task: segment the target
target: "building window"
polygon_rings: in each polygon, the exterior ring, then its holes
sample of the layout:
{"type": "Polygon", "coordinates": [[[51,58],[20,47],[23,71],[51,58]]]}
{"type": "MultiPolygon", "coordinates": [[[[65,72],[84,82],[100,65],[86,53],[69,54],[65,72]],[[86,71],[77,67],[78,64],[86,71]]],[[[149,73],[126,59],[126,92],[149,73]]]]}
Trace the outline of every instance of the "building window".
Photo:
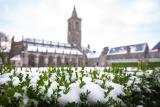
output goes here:
{"type": "Polygon", "coordinates": [[[79,31],[79,24],[80,23],[76,22],[76,30],[79,31]]]}
{"type": "Polygon", "coordinates": [[[71,29],[71,21],[68,26],[69,32],[71,29]]]}

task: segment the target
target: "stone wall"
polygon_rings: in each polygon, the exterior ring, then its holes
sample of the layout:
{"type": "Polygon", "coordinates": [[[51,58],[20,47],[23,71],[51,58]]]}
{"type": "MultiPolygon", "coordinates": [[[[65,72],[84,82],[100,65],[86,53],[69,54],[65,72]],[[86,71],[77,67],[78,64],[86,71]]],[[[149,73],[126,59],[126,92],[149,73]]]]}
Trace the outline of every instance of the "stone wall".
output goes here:
{"type": "Polygon", "coordinates": [[[42,53],[28,52],[24,51],[22,57],[23,55],[23,66],[33,66],[33,67],[37,66],[41,67],[52,66],[76,66],[76,67],[80,66],[85,65],[84,60],[86,59],[82,56],[84,55],[74,55],[62,54],[46,53],[42,53]]]}

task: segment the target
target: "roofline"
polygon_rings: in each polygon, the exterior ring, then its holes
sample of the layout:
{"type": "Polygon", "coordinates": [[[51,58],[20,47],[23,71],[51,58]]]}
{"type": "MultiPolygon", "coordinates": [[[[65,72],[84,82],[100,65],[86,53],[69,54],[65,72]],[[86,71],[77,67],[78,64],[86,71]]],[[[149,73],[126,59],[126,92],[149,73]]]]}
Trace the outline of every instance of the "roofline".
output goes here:
{"type": "Polygon", "coordinates": [[[143,42],[145,43],[141,43],[130,45],[126,45],[114,47],[110,48],[109,50],[113,48],[118,48],[122,47],[133,46],[143,44],[149,45],[148,44],[147,42],[143,42]]]}
{"type": "Polygon", "coordinates": [[[76,19],[81,21],[82,19],[78,17],[77,18],[71,17],[66,21],[70,21],[72,19],[76,19]]]}
{"type": "MultiPolygon", "coordinates": [[[[107,53],[107,55],[116,55],[125,54],[123,55],[127,54],[127,52],[125,53],[111,53],[113,54],[110,53],[111,49],[123,47],[131,46],[142,45],[142,44],[145,45],[146,48],[148,45],[148,43],[146,41],[145,43],[141,43],[132,45],[121,46],[112,48],[111,47],[107,53]]],[[[145,47],[142,51],[130,52],[133,53],[143,53],[145,51],[145,47]]]]}

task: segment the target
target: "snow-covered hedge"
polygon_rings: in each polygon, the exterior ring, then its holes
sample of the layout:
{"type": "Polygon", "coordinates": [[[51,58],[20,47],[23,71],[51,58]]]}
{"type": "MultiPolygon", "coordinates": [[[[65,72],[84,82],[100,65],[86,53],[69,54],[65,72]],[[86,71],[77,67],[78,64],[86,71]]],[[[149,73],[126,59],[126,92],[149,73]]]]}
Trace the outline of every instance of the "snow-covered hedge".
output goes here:
{"type": "Polygon", "coordinates": [[[159,95],[160,97],[160,71],[157,67],[157,69],[148,70],[144,71],[137,69],[130,68],[126,69],[120,68],[67,68],[60,67],[38,68],[20,68],[2,67],[0,70],[0,106],[9,107],[9,106],[22,107],[30,107],[63,106],[69,107],[92,106],[103,107],[110,106],[148,106],[153,105],[158,106],[160,103],[159,95]]]}

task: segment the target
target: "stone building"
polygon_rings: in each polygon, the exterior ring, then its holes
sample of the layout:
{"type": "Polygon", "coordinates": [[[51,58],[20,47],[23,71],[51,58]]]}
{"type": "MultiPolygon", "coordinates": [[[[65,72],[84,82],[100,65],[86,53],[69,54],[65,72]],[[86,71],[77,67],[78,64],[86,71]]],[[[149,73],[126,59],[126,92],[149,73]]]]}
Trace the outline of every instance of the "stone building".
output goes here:
{"type": "Polygon", "coordinates": [[[100,65],[99,61],[100,63],[100,58],[99,60],[101,52],[92,51],[86,54],[87,57],[86,61],[86,63],[87,61],[86,66],[94,67],[96,66],[100,66],[100,65]]]}
{"type": "Polygon", "coordinates": [[[103,66],[107,66],[107,62],[106,64],[107,60],[106,62],[107,58],[108,57],[106,57],[109,50],[109,47],[104,47],[101,53],[99,58],[99,62],[100,66],[105,67],[103,66]]]}
{"type": "Polygon", "coordinates": [[[104,63],[100,65],[106,66],[110,66],[113,63],[126,63],[130,62],[128,63],[143,62],[160,62],[160,42],[156,44],[153,48],[153,49],[150,50],[147,43],[144,43],[132,45],[122,46],[116,47],[109,49],[103,50],[101,56],[99,57],[103,59],[103,60],[99,62],[104,63]]]}
{"type": "Polygon", "coordinates": [[[86,57],[82,51],[81,48],[81,20],[82,19],[78,18],[75,7],[74,8],[72,14],[72,15],[68,20],[68,36],[67,34],[68,39],[68,43],[62,43],[49,41],[34,39],[29,38],[23,39],[21,40],[23,41],[16,42],[15,43],[13,38],[12,43],[12,60],[16,59],[20,59],[15,57],[20,56],[21,60],[21,64],[17,65],[20,66],[37,66],[41,67],[48,66],[80,66],[85,65],[85,61],[86,57]]]}
{"type": "Polygon", "coordinates": [[[108,51],[106,58],[107,62],[106,60],[107,65],[111,65],[112,63],[127,62],[135,62],[144,61],[146,60],[149,49],[148,45],[147,43],[143,43],[141,44],[137,44],[133,45],[123,46],[112,48],[108,51]]]}
{"type": "Polygon", "coordinates": [[[160,62],[160,42],[159,42],[151,49],[153,50],[149,50],[148,54],[147,58],[148,56],[148,61],[151,62],[160,62]]]}

